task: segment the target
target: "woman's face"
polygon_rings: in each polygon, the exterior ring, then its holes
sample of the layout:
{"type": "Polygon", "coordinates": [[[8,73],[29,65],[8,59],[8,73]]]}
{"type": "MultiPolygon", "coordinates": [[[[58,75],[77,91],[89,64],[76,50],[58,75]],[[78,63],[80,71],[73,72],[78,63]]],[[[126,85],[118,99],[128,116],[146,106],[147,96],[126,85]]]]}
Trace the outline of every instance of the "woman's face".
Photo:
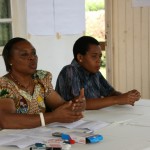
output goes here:
{"type": "Polygon", "coordinates": [[[77,58],[79,58],[78,61],[81,66],[91,73],[95,73],[99,71],[100,67],[101,60],[102,54],[100,46],[92,44],[89,46],[89,48],[86,54],[84,55],[78,54],[81,56],[77,58]]]}
{"type": "Polygon", "coordinates": [[[10,60],[10,64],[12,64],[11,70],[17,72],[19,72],[25,74],[33,74],[36,70],[37,66],[37,62],[38,58],[37,57],[35,48],[28,42],[26,41],[22,41],[17,43],[13,46],[12,54],[10,60]]]}

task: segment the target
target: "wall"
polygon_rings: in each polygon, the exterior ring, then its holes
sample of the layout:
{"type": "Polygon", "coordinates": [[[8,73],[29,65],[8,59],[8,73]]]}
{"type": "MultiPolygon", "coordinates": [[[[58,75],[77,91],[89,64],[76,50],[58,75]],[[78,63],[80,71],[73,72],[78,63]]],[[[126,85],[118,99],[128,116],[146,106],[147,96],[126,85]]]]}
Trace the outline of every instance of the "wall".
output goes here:
{"type": "Polygon", "coordinates": [[[107,52],[107,56],[108,64],[107,69],[109,81],[119,90],[123,92],[130,90],[135,88],[141,92],[142,98],[150,98],[150,7],[132,7],[132,0],[106,0],[106,4],[107,10],[106,19],[107,47],[106,46],[107,52]]]}
{"type": "MultiPolygon", "coordinates": [[[[55,86],[56,80],[57,77],[59,73],[63,66],[68,64],[71,63],[71,62],[73,58],[72,48],[74,43],[81,35],[75,35],[71,36],[62,36],[61,39],[57,39],[56,37],[45,36],[47,37],[37,36],[30,36],[30,38],[27,38],[33,45],[36,48],[38,57],[38,69],[42,69],[47,70],[51,72],[53,76],[53,81],[52,79],[53,86],[55,86]]],[[[2,56],[0,56],[0,76],[4,75],[6,72],[5,73],[5,68],[2,56]]]]}
{"type": "MultiPolygon", "coordinates": [[[[47,70],[51,72],[53,76],[52,83],[54,87],[55,85],[58,74],[63,66],[69,64],[72,60],[73,58],[72,49],[74,42],[82,35],[71,35],[61,36],[61,38],[56,38],[56,36],[32,36],[27,35],[26,22],[26,11],[25,7],[26,5],[26,1],[24,0],[12,0],[12,3],[15,9],[14,9],[13,13],[15,17],[13,19],[14,23],[15,21],[14,28],[14,35],[16,36],[20,36],[28,39],[33,45],[36,48],[39,60],[38,63],[38,69],[42,69],[47,70]]],[[[5,68],[5,67],[2,56],[0,56],[0,76],[4,75],[6,73],[5,68]]]]}
{"type": "MultiPolygon", "coordinates": [[[[106,0],[106,30],[107,44],[106,48],[107,54],[107,78],[113,85],[116,89],[125,92],[134,88],[140,91],[142,95],[142,98],[150,98],[150,8],[148,7],[132,8],[132,0],[106,0]]],[[[26,29],[25,3],[25,0],[12,0],[15,5],[15,9],[14,14],[16,11],[16,18],[13,18],[15,22],[17,22],[15,33],[16,36],[20,36],[28,38],[33,44],[36,48],[39,56],[39,60],[38,69],[45,69],[52,72],[53,76],[53,86],[55,83],[58,73],[62,67],[70,62],[72,58],[72,46],[75,41],[80,35],[62,36],[60,40],[55,37],[27,36],[26,29]]],[[[2,58],[0,55],[0,76],[6,73],[2,58]]]]}
{"type": "Polygon", "coordinates": [[[81,35],[73,35],[71,36],[62,36],[61,39],[57,39],[56,37],[48,37],[32,36],[28,39],[32,42],[36,49],[39,58],[38,69],[43,69],[47,70],[51,72],[53,76],[52,84],[55,86],[57,76],[64,65],[70,64],[73,58],[72,48],[74,43],[81,35]]]}

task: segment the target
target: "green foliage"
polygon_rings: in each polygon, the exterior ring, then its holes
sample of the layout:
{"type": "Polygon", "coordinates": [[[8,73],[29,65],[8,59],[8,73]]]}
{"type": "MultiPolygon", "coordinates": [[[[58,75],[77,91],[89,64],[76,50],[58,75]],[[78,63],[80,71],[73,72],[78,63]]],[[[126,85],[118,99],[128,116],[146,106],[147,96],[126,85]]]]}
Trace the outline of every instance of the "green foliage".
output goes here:
{"type": "Polygon", "coordinates": [[[102,53],[101,63],[101,67],[104,67],[105,69],[106,65],[106,52],[104,50],[102,53]]]}
{"type": "Polygon", "coordinates": [[[105,0],[85,0],[85,7],[86,11],[97,11],[101,9],[104,9],[105,6],[104,3],[105,0]]]}

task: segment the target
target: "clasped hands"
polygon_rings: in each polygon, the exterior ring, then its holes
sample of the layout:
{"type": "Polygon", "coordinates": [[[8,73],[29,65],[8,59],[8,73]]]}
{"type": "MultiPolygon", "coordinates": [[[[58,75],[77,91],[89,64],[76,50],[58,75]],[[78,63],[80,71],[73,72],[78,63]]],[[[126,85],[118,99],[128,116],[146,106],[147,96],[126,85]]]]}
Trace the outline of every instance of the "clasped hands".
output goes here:
{"type": "Polygon", "coordinates": [[[120,105],[128,104],[134,106],[134,103],[139,100],[141,96],[139,92],[138,91],[134,89],[135,90],[132,90],[126,93],[119,95],[118,98],[119,98],[118,103],[120,105]]]}
{"type": "Polygon", "coordinates": [[[84,90],[83,87],[80,91],[80,95],[72,100],[71,100],[68,102],[66,102],[61,106],[54,110],[55,113],[54,114],[56,118],[57,116],[56,120],[60,122],[67,123],[74,122],[82,118],[83,118],[83,111],[85,110],[86,106],[86,100],[84,96],[84,90]]]}

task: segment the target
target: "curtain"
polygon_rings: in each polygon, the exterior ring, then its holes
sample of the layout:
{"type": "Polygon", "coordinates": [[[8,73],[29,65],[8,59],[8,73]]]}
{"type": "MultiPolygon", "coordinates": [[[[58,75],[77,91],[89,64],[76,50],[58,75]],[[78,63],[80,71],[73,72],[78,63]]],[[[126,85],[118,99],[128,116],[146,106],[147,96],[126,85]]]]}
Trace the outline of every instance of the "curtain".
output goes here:
{"type": "Polygon", "coordinates": [[[9,21],[5,22],[5,19],[11,19],[11,13],[10,0],[0,0],[0,46],[4,46],[7,41],[11,38],[12,38],[12,25],[11,21],[9,22],[7,22],[9,21]]]}

